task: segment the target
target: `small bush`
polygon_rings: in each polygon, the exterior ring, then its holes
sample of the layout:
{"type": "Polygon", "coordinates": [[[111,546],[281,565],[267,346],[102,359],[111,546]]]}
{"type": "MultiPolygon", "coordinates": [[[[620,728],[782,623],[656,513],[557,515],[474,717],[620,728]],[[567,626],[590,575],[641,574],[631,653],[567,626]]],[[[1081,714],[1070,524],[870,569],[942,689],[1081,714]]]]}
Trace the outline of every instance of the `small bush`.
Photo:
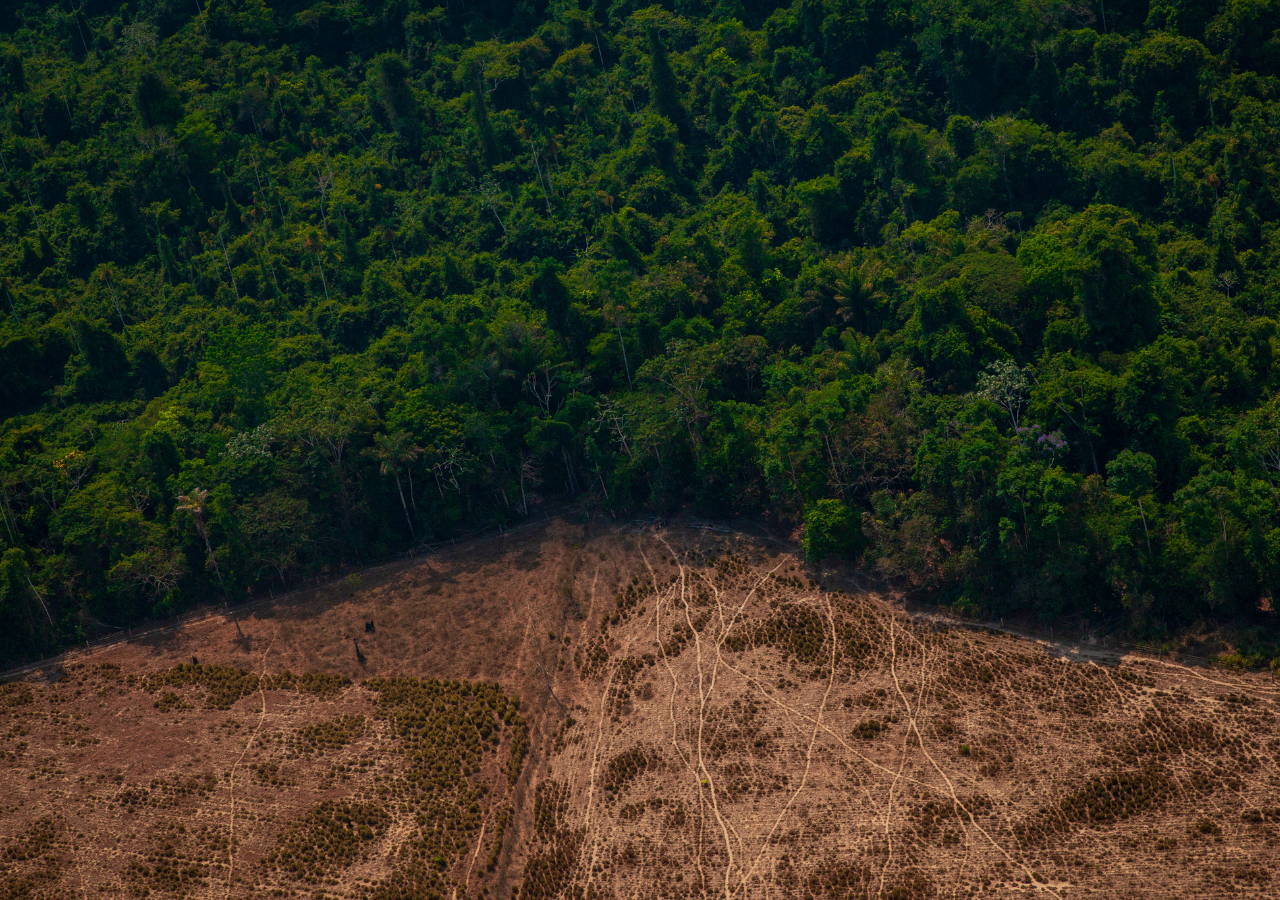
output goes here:
{"type": "Polygon", "coordinates": [[[852,733],[855,738],[862,740],[871,740],[878,736],[882,731],[886,730],[886,725],[875,719],[869,719],[860,723],[853,729],[852,733]]]}
{"type": "Polygon", "coordinates": [[[360,715],[343,715],[334,719],[315,723],[298,729],[291,740],[292,751],[302,754],[323,753],[327,750],[337,750],[350,743],[362,735],[365,729],[365,717],[360,715]]]}

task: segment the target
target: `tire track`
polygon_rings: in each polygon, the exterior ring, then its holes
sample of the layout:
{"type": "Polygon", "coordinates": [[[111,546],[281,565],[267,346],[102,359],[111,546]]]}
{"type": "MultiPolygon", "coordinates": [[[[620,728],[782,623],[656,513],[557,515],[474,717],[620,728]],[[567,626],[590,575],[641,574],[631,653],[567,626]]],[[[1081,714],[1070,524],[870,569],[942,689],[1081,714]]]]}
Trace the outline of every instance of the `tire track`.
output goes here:
{"type": "MultiPolygon", "coordinates": [[[[1056,897],[1062,896],[1053,887],[1042,881],[1036,873],[1023,863],[1015,858],[1007,851],[984,829],[979,825],[971,810],[963,804],[956,792],[952,781],[929,753],[915,719],[914,713],[906,696],[902,689],[896,666],[896,622],[891,615],[890,620],[891,654],[890,670],[895,689],[907,712],[910,731],[915,734],[921,752],[943,780],[957,809],[962,810],[968,817],[975,830],[984,836],[991,845],[1012,865],[1022,870],[1029,880],[1032,887],[1038,891],[1046,891],[1056,897]]],[[[883,891],[883,878],[881,887],[883,891]]]]}
{"type": "Polygon", "coordinates": [[[262,671],[259,676],[259,690],[262,706],[258,723],[253,733],[246,742],[245,746],[230,772],[228,781],[229,797],[228,865],[226,897],[230,897],[233,883],[235,859],[235,796],[234,792],[236,771],[258,737],[265,719],[266,711],[265,683],[266,677],[266,660],[271,648],[270,644],[263,652],[262,671]]]}
{"type": "Polygon", "coordinates": [[[827,685],[814,720],[814,727],[811,732],[805,756],[805,765],[800,784],[777,817],[751,867],[743,876],[739,885],[744,891],[760,860],[768,848],[779,825],[806,786],[811,769],[813,753],[821,724],[821,718],[835,681],[837,667],[836,648],[836,631],[833,617],[828,603],[828,619],[830,626],[830,632],[827,641],[830,645],[831,651],[830,672],[827,685]]]}

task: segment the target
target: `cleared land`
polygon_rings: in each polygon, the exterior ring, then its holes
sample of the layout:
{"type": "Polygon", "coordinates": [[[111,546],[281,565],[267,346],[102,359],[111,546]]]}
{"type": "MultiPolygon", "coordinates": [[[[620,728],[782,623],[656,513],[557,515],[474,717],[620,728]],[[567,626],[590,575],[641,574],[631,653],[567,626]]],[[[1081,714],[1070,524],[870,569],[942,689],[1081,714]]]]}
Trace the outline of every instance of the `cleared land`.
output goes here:
{"type": "Polygon", "coordinates": [[[915,898],[989,896],[1273,897],[1280,891],[1280,739],[1275,720],[1280,693],[1267,676],[1231,675],[1140,660],[1068,661],[1044,646],[1012,637],[920,623],[830,572],[823,579],[775,543],[703,530],[553,523],[380,573],[377,582],[329,590],[305,602],[123,645],[50,674],[0,687],[0,898],[76,897],[643,898],[915,898]]]}

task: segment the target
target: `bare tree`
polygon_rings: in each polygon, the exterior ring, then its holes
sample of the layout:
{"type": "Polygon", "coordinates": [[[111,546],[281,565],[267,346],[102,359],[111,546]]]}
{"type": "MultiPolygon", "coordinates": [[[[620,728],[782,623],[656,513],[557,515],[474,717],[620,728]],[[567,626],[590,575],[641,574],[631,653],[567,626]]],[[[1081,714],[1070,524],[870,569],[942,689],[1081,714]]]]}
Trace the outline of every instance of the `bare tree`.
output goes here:
{"type": "Polygon", "coordinates": [[[188,494],[178,494],[179,504],[176,511],[185,511],[190,514],[197,531],[206,546],[207,553],[224,593],[224,599],[227,594],[224,581],[210,541],[207,526],[204,518],[206,510],[208,491],[202,488],[198,488],[188,494]]]}
{"type": "Polygon", "coordinates": [[[521,492],[521,515],[528,515],[528,495],[526,489],[526,484],[532,487],[537,485],[540,481],[536,457],[531,454],[522,461],[519,474],[519,480],[521,492]]]}
{"type": "Polygon", "coordinates": [[[109,575],[113,580],[122,581],[137,589],[147,589],[157,601],[176,587],[185,570],[181,557],[170,549],[154,548],[144,550],[125,558],[110,571],[109,575]]]}
{"type": "Polygon", "coordinates": [[[1012,360],[1000,360],[991,364],[986,371],[978,376],[977,383],[979,396],[994,403],[1006,412],[1014,429],[1018,428],[1022,409],[1027,404],[1029,393],[1029,383],[1023,371],[1012,360]]]}
{"type": "Polygon", "coordinates": [[[608,396],[601,399],[599,406],[600,412],[592,424],[603,425],[610,433],[614,441],[618,444],[629,459],[634,459],[634,454],[630,446],[629,431],[627,424],[625,411],[608,396]]]}
{"type": "Polygon", "coordinates": [[[505,235],[507,232],[507,227],[498,211],[500,203],[505,199],[501,190],[492,177],[487,177],[478,184],[475,191],[478,196],[482,207],[490,211],[501,227],[505,235]]]}
{"type": "MultiPolygon", "coordinates": [[[[205,543],[209,557],[219,581],[224,597],[224,603],[230,613],[229,599],[223,578],[210,542],[207,526],[204,518],[208,495],[208,491],[202,488],[198,488],[188,494],[181,494],[176,498],[181,502],[176,510],[189,512],[200,536],[205,543]]],[[[231,611],[231,617],[239,636],[244,637],[237,618],[231,611]]]]}
{"type": "Polygon", "coordinates": [[[438,446],[434,448],[430,458],[434,461],[427,467],[435,479],[441,498],[444,499],[444,490],[446,486],[456,493],[462,493],[459,477],[472,470],[476,458],[459,444],[454,444],[447,447],[438,446]]]}

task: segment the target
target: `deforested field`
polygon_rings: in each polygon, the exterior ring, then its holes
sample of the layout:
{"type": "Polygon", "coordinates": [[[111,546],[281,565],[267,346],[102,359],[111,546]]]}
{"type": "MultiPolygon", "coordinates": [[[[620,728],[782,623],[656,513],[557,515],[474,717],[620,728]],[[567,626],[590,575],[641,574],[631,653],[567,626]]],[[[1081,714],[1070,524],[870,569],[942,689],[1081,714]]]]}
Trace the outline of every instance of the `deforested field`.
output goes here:
{"type": "Polygon", "coordinates": [[[145,638],[0,687],[0,899],[104,897],[509,898],[921,898],[985,896],[1275,897],[1280,891],[1280,735],[1275,724],[1280,692],[1269,677],[1086,654],[1000,634],[917,621],[839,572],[818,571],[776,542],[706,529],[553,522],[387,570],[289,604],[145,638]]]}

